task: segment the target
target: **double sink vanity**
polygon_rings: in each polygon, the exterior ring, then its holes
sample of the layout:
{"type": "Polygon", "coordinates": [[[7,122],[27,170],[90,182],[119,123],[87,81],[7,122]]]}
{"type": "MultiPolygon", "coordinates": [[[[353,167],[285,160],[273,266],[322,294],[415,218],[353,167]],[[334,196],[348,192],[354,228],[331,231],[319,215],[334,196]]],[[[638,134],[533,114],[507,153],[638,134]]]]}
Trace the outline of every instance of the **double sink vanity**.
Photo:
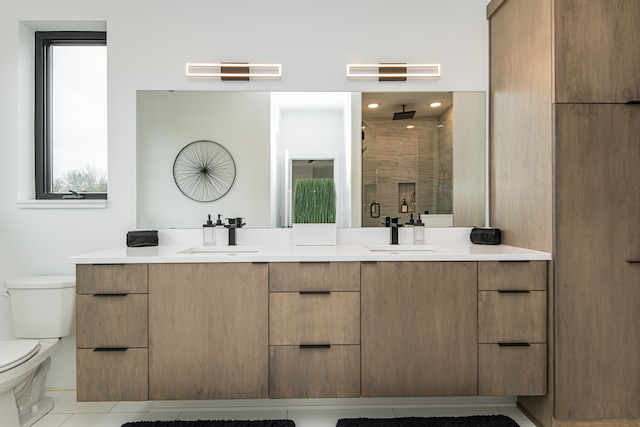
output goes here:
{"type": "MultiPolygon", "coordinates": [[[[194,239],[161,238],[161,246],[142,248],[119,248],[71,257],[77,272],[77,392],[79,401],[242,399],[545,395],[547,388],[547,253],[506,246],[471,245],[468,229],[456,228],[428,232],[425,245],[386,245],[381,230],[369,231],[367,237],[339,235],[336,246],[295,246],[270,239],[270,244],[261,244],[260,239],[240,241],[238,246],[198,246],[194,239]]],[[[288,233],[286,229],[271,232],[288,233]]]]}

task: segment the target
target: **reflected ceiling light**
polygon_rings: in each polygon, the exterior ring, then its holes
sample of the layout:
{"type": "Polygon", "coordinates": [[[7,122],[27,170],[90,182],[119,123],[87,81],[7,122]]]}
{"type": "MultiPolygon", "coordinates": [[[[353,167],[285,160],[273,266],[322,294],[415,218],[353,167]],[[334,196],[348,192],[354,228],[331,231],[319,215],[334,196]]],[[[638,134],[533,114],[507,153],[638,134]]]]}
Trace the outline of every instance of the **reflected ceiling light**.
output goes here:
{"type": "Polygon", "coordinates": [[[249,80],[249,78],[282,78],[282,64],[264,64],[260,63],[256,64],[237,62],[222,62],[220,63],[186,63],[186,77],[200,77],[215,78],[219,77],[223,80],[249,80]]]}
{"type": "Polygon", "coordinates": [[[377,64],[347,64],[347,78],[377,78],[381,81],[403,81],[407,78],[431,78],[440,77],[440,64],[417,64],[395,63],[381,63],[377,64]]]}
{"type": "Polygon", "coordinates": [[[407,125],[406,128],[408,129],[412,129],[416,126],[412,125],[407,125]]]}
{"type": "Polygon", "coordinates": [[[368,108],[373,109],[380,107],[378,103],[370,103],[369,105],[368,103],[368,108]]]}
{"type": "Polygon", "coordinates": [[[435,107],[439,107],[443,104],[441,102],[437,101],[435,102],[433,102],[429,104],[429,106],[435,108],[435,107]]]}

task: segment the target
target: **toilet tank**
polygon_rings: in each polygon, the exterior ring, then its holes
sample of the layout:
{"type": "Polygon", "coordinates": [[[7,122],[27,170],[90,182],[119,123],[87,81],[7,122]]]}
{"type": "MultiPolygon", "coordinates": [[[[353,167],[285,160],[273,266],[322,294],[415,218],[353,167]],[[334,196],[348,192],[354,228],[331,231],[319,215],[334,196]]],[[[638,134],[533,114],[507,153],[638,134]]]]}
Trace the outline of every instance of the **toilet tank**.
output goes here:
{"type": "Polygon", "coordinates": [[[29,276],[6,280],[4,286],[8,291],[15,335],[19,338],[57,338],[70,335],[75,332],[75,276],[29,276]]]}

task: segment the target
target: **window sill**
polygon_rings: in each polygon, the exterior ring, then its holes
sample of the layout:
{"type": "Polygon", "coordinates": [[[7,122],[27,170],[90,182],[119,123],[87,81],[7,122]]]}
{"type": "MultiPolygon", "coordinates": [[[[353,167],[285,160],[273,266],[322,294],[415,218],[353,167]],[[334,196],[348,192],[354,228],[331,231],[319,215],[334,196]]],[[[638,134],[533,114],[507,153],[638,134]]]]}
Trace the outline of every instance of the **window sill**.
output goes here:
{"type": "Polygon", "coordinates": [[[18,208],[23,209],[103,209],[107,207],[107,200],[101,199],[58,199],[54,200],[22,200],[17,202],[18,208]]]}

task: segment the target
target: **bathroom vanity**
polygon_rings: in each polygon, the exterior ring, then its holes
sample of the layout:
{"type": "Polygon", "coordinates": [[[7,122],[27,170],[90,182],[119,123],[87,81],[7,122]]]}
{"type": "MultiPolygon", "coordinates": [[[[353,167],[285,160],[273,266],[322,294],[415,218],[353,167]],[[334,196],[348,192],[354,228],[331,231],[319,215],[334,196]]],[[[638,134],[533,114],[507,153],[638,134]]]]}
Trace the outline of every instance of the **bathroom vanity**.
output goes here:
{"type": "Polygon", "coordinates": [[[327,247],[262,246],[227,248],[200,252],[183,247],[121,248],[71,258],[77,265],[77,387],[79,401],[122,400],[174,400],[444,396],[488,396],[545,395],[547,388],[547,253],[504,246],[482,246],[466,244],[416,247],[407,244],[385,250],[386,246],[342,245],[327,247]]]}

